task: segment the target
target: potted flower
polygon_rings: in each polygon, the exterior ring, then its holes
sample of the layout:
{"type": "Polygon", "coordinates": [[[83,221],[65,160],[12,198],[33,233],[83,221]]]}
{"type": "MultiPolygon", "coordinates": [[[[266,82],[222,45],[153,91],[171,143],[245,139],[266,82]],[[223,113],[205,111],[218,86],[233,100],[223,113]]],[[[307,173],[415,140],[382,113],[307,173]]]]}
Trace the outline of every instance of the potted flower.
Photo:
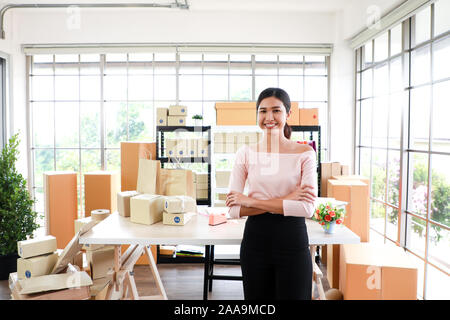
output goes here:
{"type": "Polygon", "coordinates": [[[319,222],[323,227],[326,233],[334,233],[336,224],[342,224],[344,219],[344,208],[339,208],[334,206],[329,202],[325,204],[319,204],[314,213],[313,220],[319,222]]]}
{"type": "Polygon", "coordinates": [[[195,114],[192,118],[194,121],[195,126],[200,126],[202,125],[202,121],[203,119],[202,115],[198,114],[195,114]]]}
{"type": "Polygon", "coordinates": [[[8,279],[10,273],[16,271],[17,265],[17,242],[28,239],[39,226],[36,222],[37,214],[32,208],[35,201],[30,196],[27,187],[26,179],[16,170],[15,163],[17,159],[19,139],[16,133],[3,148],[0,155],[0,280],[8,279]]]}

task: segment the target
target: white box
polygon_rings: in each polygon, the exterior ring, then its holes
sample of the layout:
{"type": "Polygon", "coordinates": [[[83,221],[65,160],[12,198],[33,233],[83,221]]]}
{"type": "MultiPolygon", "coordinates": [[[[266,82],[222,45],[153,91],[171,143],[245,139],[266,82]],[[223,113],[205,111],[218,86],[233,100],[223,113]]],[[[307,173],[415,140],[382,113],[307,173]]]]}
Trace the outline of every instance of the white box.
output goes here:
{"type": "Polygon", "coordinates": [[[164,196],[159,195],[141,194],[130,199],[130,222],[150,225],[158,222],[162,220],[162,216],[164,204],[164,196]]]}
{"type": "Polygon", "coordinates": [[[18,247],[18,255],[23,258],[27,258],[31,257],[45,254],[52,253],[57,250],[57,244],[55,236],[48,235],[48,236],[41,237],[34,239],[18,241],[17,243],[18,247]]]}
{"type": "Polygon", "coordinates": [[[18,279],[23,279],[28,278],[50,274],[57,261],[58,257],[57,251],[52,253],[38,256],[25,259],[23,258],[17,258],[17,273],[18,279]]]}
{"type": "Polygon", "coordinates": [[[181,213],[170,213],[164,212],[163,215],[163,224],[170,225],[175,225],[182,226],[188,223],[195,214],[196,213],[191,212],[181,213]]]}

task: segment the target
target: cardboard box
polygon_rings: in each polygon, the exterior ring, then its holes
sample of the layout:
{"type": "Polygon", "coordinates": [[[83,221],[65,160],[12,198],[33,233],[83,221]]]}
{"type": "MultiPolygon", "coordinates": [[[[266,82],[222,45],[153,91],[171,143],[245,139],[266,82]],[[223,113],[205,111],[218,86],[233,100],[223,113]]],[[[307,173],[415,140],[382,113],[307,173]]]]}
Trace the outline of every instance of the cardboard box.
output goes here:
{"type": "Polygon", "coordinates": [[[333,176],[329,179],[336,180],[358,180],[363,182],[367,184],[368,186],[368,190],[367,196],[370,197],[370,179],[366,177],[359,175],[331,175],[333,176]]]}
{"type": "Polygon", "coordinates": [[[79,271],[79,272],[55,274],[46,275],[24,279],[18,279],[17,283],[19,285],[17,292],[22,295],[26,294],[30,294],[47,291],[56,290],[79,287],[88,286],[92,285],[92,281],[88,274],[83,271],[79,271]]]}
{"type": "Polygon", "coordinates": [[[219,102],[215,104],[216,112],[216,124],[220,126],[221,125],[256,125],[257,114],[257,110],[254,102],[219,102]]]}
{"type": "Polygon", "coordinates": [[[412,259],[402,248],[391,245],[381,245],[369,243],[362,243],[358,244],[350,244],[342,245],[340,253],[341,270],[340,277],[340,290],[343,294],[345,300],[413,300],[417,300],[417,281],[418,271],[412,259]]]}
{"type": "MultiPolygon", "coordinates": [[[[76,234],[80,231],[82,227],[90,223],[92,223],[93,220],[92,217],[85,217],[87,218],[83,218],[75,220],[74,225],[75,234],[76,234]]],[[[102,244],[84,244],[82,248],[84,250],[95,250],[104,247],[104,245],[102,244]]],[[[95,222],[94,220],[94,224],[96,224],[95,222]]]]}
{"type": "Polygon", "coordinates": [[[191,197],[185,196],[167,196],[165,197],[164,206],[164,211],[168,213],[176,213],[193,212],[197,212],[197,205],[195,199],[191,197]]]}
{"type": "Polygon", "coordinates": [[[225,146],[225,144],[221,143],[215,143],[214,146],[214,153],[218,154],[219,153],[224,153],[225,151],[224,152],[225,146]]]}
{"type": "Polygon", "coordinates": [[[139,162],[139,158],[156,160],[157,153],[156,146],[156,142],[121,142],[121,191],[128,191],[137,190],[137,182],[139,162]]]}
{"type": "Polygon", "coordinates": [[[223,193],[218,193],[218,200],[222,200],[225,201],[227,197],[227,194],[223,193]]]}
{"type": "Polygon", "coordinates": [[[163,224],[168,225],[175,225],[182,226],[188,223],[195,214],[195,212],[176,213],[172,213],[164,212],[163,215],[163,224]]]}
{"type": "Polygon", "coordinates": [[[231,174],[231,171],[222,171],[216,170],[216,187],[221,188],[226,188],[228,187],[231,174]]]}
{"type": "Polygon", "coordinates": [[[45,275],[50,273],[56,263],[59,255],[55,252],[52,253],[38,256],[25,259],[23,258],[17,258],[17,275],[19,279],[23,279],[28,278],[45,275]]]}
{"type": "Polygon", "coordinates": [[[91,250],[86,252],[87,261],[90,266],[91,274],[92,279],[94,280],[108,276],[108,272],[112,272],[114,268],[114,246],[108,246],[103,248],[95,250],[91,250]]]}
{"type": "Polygon", "coordinates": [[[349,166],[347,165],[341,165],[341,175],[347,175],[351,174],[349,172],[349,166]]]}
{"type": "Polygon", "coordinates": [[[291,114],[289,118],[288,117],[287,123],[292,126],[293,125],[300,125],[300,110],[298,104],[298,102],[291,102],[291,110],[290,108],[291,114]]]}
{"type": "Polygon", "coordinates": [[[216,132],[218,133],[214,133],[214,142],[215,144],[220,143],[224,143],[225,141],[226,134],[222,132],[216,132]]]}
{"type": "Polygon", "coordinates": [[[188,157],[188,153],[187,140],[185,139],[179,139],[181,138],[177,139],[176,138],[174,152],[175,150],[175,156],[180,157],[188,157]]]}
{"type": "Polygon", "coordinates": [[[340,163],[338,162],[321,162],[321,189],[320,193],[322,193],[318,196],[324,197],[328,197],[327,184],[329,179],[334,175],[338,175],[341,173],[338,173],[338,167],[340,172],[340,163]]]}
{"type": "Polygon", "coordinates": [[[339,289],[339,282],[340,260],[340,245],[326,245],[326,257],[327,269],[326,267],[327,273],[327,278],[330,288],[339,289]]]}
{"type": "Polygon", "coordinates": [[[44,196],[46,227],[46,234],[52,235],[56,237],[58,248],[64,248],[73,236],[74,224],[74,220],[78,218],[77,178],[77,172],[68,172],[60,171],[58,172],[44,172],[44,196]]]}
{"type": "Polygon", "coordinates": [[[209,156],[208,152],[209,144],[209,140],[206,138],[201,138],[200,140],[199,138],[198,145],[197,156],[200,157],[207,157],[209,156]]]}
{"type": "Polygon", "coordinates": [[[166,108],[157,108],[157,126],[167,126],[168,109],[166,108]]]}
{"type": "Polygon", "coordinates": [[[168,118],[168,126],[186,126],[186,116],[181,116],[169,115],[168,118]]]}
{"type": "Polygon", "coordinates": [[[120,191],[119,182],[119,176],[117,172],[100,171],[86,173],[84,174],[85,194],[85,217],[90,216],[93,210],[102,209],[106,209],[112,212],[117,211],[117,192],[120,191]]]}
{"type": "Polygon", "coordinates": [[[196,192],[196,199],[207,199],[208,197],[208,189],[197,189],[196,192]]]}
{"type": "Polygon", "coordinates": [[[186,155],[189,157],[197,157],[198,153],[198,143],[199,139],[188,139],[186,145],[187,143],[187,151],[186,155]]]}
{"type": "Polygon", "coordinates": [[[170,106],[169,107],[169,116],[187,116],[187,108],[186,106],[178,105],[172,105],[170,106]]]}
{"type": "Polygon", "coordinates": [[[319,124],[319,112],[318,108],[300,108],[299,111],[299,125],[306,126],[318,126],[319,124]]]}
{"type": "Polygon", "coordinates": [[[197,173],[195,174],[196,178],[195,181],[198,183],[206,183],[207,185],[208,181],[208,173],[197,173]]]}
{"type": "Polygon", "coordinates": [[[130,198],[138,195],[140,194],[136,191],[122,191],[117,194],[117,206],[119,214],[120,215],[124,217],[129,217],[130,215],[130,198]]]}
{"type": "MultiPolygon", "coordinates": [[[[19,279],[17,277],[17,273],[11,273],[9,277],[9,287],[11,291],[11,295],[13,300],[84,300],[89,299],[90,295],[90,289],[89,285],[85,285],[78,287],[74,287],[65,289],[57,290],[43,291],[35,293],[27,294],[21,294],[22,289],[19,283],[19,279]]],[[[87,283],[87,280],[84,276],[83,279],[84,283],[87,283]]],[[[76,277],[71,278],[76,280],[76,277]]]]}
{"type": "Polygon", "coordinates": [[[57,250],[57,239],[53,236],[49,235],[33,239],[19,241],[17,242],[18,250],[18,255],[22,258],[28,258],[46,254],[52,253],[57,250]]]}
{"type": "Polygon", "coordinates": [[[196,183],[196,189],[199,190],[204,190],[208,189],[208,183],[196,183]]]}
{"type": "Polygon", "coordinates": [[[235,144],[237,143],[240,136],[240,133],[234,133],[229,132],[225,133],[225,139],[224,143],[227,144],[235,144]]]}
{"type": "Polygon", "coordinates": [[[156,223],[162,220],[162,216],[164,205],[164,197],[160,195],[141,194],[131,198],[130,201],[130,222],[137,223],[149,225],[156,223]]]}

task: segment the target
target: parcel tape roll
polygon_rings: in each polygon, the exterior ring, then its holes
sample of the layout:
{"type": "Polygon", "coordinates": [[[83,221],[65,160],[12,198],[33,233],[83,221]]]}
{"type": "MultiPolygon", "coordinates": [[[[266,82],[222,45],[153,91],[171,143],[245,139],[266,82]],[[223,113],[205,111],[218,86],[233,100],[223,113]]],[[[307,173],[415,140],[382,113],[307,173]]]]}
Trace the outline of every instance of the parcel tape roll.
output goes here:
{"type": "Polygon", "coordinates": [[[108,215],[109,217],[110,211],[107,209],[98,209],[96,210],[92,210],[91,213],[92,220],[97,221],[101,221],[107,217],[108,215]]]}

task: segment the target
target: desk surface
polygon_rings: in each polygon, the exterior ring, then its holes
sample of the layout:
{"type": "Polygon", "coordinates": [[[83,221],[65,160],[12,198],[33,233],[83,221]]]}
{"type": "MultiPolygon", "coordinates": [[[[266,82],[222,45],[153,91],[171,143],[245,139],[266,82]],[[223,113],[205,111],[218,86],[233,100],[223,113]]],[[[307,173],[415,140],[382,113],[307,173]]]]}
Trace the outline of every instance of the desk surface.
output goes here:
{"type": "MultiPolygon", "coordinates": [[[[132,223],[129,218],[125,218],[115,212],[92,228],[92,229],[79,238],[80,244],[98,244],[119,245],[124,244],[159,245],[163,244],[168,245],[176,245],[180,244],[189,245],[235,245],[241,243],[246,219],[232,219],[227,221],[227,223],[215,226],[208,226],[208,217],[198,214],[191,219],[185,226],[179,226],[165,225],[161,222],[151,225],[147,225],[132,223]]],[[[361,238],[343,225],[336,226],[334,234],[326,234],[318,223],[309,219],[306,219],[308,234],[310,245],[341,244],[359,243],[361,238]]]]}

